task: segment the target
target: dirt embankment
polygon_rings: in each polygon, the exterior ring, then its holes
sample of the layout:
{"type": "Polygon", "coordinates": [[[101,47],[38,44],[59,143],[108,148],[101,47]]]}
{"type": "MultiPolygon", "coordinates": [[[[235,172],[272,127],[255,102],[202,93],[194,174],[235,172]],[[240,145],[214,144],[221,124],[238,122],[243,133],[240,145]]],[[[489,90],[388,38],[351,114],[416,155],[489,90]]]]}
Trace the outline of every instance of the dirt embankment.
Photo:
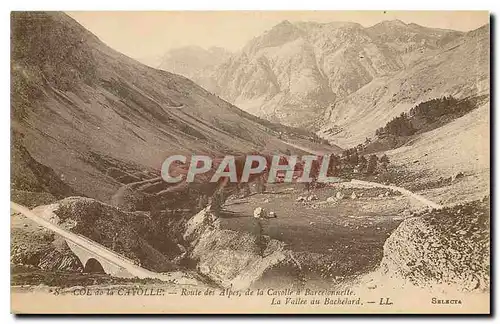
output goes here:
{"type": "Polygon", "coordinates": [[[157,272],[169,271],[177,268],[171,261],[179,252],[176,242],[165,233],[166,237],[159,241],[154,229],[155,223],[148,213],[140,212],[126,212],[114,207],[90,198],[70,197],[59,202],[53,213],[60,217],[60,222],[66,224],[73,224],[70,231],[82,235],[132,259],[140,260],[144,267],[157,272]]]}
{"type": "Polygon", "coordinates": [[[404,221],[387,240],[384,246],[384,255],[381,265],[382,272],[389,277],[405,279],[420,287],[431,287],[435,285],[449,285],[465,291],[487,291],[490,286],[490,238],[489,234],[490,224],[490,198],[446,208],[424,212],[404,221]]]}
{"type": "MultiPolygon", "coordinates": [[[[220,219],[215,216],[207,207],[194,216],[187,223],[184,238],[188,244],[187,257],[195,263],[198,271],[224,287],[232,287],[236,289],[241,289],[262,283],[265,277],[275,281],[276,276],[267,276],[271,272],[278,271],[280,275],[279,281],[294,284],[300,284],[297,266],[290,258],[289,252],[284,249],[285,244],[278,240],[272,239],[262,233],[262,229],[258,219],[255,220],[255,232],[243,232],[221,229],[220,219]]],[[[278,284],[276,281],[270,284],[278,284]]]]}
{"type": "MultiPolygon", "coordinates": [[[[182,253],[177,242],[179,237],[172,237],[170,232],[161,231],[166,226],[171,225],[174,220],[170,222],[164,221],[165,226],[160,226],[159,219],[144,212],[125,212],[117,208],[90,198],[78,197],[69,197],[50,205],[36,207],[33,211],[41,217],[50,217],[49,221],[54,222],[74,233],[82,235],[134,260],[140,260],[142,266],[153,271],[160,272],[172,271],[178,268],[174,259],[182,253]]],[[[58,271],[81,271],[84,267],[69,248],[63,238],[36,224],[21,215],[13,214],[12,223],[11,263],[19,265],[29,265],[45,270],[58,271]]]]}

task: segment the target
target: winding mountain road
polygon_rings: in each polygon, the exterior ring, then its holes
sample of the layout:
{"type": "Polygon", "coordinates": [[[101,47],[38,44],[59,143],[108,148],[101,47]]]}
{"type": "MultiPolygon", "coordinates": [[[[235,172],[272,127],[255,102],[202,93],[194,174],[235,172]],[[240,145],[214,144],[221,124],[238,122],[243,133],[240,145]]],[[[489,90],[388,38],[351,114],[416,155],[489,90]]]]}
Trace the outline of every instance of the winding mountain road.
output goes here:
{"type": "MultiPolygon", "coordinates": [[[[371,187],[385,188],[390,190],[397,191],[406,196],[413,198],[417,200],[425,205],[434,209],[438,209],[443,208],[443,206],[432,201],[428,199],[423,196],[410,191],[404,188],[392,185],[386,185],[374,182],[352,179],[351,183],[364,186],[371,187]]],[[[288,142],[281,140],[285,144],[294,147],[303,151],[308,152],[314,155],[321,155],[330,154],[331,152],[313,150],[309,148],[299,145],[288,142]]]]}

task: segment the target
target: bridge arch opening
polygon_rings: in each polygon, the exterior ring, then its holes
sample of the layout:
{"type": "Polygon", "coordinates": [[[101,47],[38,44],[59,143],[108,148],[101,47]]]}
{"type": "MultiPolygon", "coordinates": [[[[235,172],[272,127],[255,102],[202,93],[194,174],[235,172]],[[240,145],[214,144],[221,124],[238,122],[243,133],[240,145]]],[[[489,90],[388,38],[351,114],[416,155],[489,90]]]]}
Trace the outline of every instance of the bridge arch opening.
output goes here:
{"type": "Polygon", "coordinates": [[[104,269],[100,262],[94,258],[90,258],[85,264],[83,272],[86,273],[105,273],[104,269]]]}

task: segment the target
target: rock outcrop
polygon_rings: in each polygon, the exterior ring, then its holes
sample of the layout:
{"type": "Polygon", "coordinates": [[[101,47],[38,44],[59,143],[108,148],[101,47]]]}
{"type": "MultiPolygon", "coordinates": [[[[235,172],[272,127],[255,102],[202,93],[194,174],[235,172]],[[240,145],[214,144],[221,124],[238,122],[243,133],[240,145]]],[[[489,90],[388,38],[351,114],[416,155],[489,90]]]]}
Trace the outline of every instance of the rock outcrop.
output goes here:
{"type": "Polygon", "coordinates": [[[210,211],[210,207],[207,207],[194,216],[187,223],[184,238],[189,244],[188,250],[189,258],[195,262],[198,271],[224,287],[231,287],[235,289],[241,289],[249,287],[257,283],[267,271],[274,270],[288,262],[283,242],[262,235],[262,230],[259,219],[255,219],[255,232],[237,232],[221,228],[220,220],[210,211]]]}
{"type": "Polygon", "coordinates": [[[490,228],[489,199],[442,209],[424,212],[416,216],[405,220],[400,225],[387,240],[384,246],[384,255],[381,265],[381,269],[387,276],[403,278],[421,287],[443,284],[454,286],[466,291],[487,291],[490,286],[490,238],[489,234],[490,228]]]}
{"type": "Polygon", "coordinates": [[[53,271],[82,271],[83,267],[80,261],[72,252],[64,241],[65,240],[55,238],[49,233],[44,232],[22,231],[18,229],[13,229],[11,247],[11,255],[10,262],[16,265],[33,266],[44,270],[53,271]]]}
{"type": "Polygon", "coordinates": [[[261,207],[257,207],[254,211],[254,218],[266,218],[268,214],[267,215],[267,210],[261,207]]]}

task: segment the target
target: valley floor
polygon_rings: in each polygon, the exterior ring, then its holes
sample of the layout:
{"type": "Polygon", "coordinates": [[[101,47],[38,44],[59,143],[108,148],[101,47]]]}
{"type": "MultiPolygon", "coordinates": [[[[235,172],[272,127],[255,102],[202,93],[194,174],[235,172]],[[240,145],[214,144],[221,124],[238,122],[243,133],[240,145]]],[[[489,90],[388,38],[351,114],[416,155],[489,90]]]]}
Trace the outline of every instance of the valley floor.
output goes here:
{"type": "Polygon", "coordinates": [[[303,260],[305,264],[310,264],[311,255],[319,264],[310,265],[309,272],[336,278],[364,272],[377,266],[382,256],[382,246],[389,235],[405,216],[410,214],[411,205],[405,198],[386,190],[353,188],[347,189],[342,183],[308,192],[295,185],[275,185],[268,187],[268,191],[262,194],[255,194],[245,198],[235,199],[227,202],[225,211],[221,216],[221,224],[223,228],[239,231],[249,231],[256,235],[266,235],[286,243],[286,248],[292,250],[299,261],[303,260]],[[253,217],[253,212],[257,206],[276,213],[277,218],[259,220],[253,217]],[[327,202],[327,198],[335,196],[337,192],[343,193],[345,198],[327,202]],[[300,197],[306,197],[312,195],[316,200],[308,201],[296,201],[300,197]],[[362,197],[351,200],[352,193],[362,197]],[[378,197],[388,192],[390,196],[378,197]]]}

